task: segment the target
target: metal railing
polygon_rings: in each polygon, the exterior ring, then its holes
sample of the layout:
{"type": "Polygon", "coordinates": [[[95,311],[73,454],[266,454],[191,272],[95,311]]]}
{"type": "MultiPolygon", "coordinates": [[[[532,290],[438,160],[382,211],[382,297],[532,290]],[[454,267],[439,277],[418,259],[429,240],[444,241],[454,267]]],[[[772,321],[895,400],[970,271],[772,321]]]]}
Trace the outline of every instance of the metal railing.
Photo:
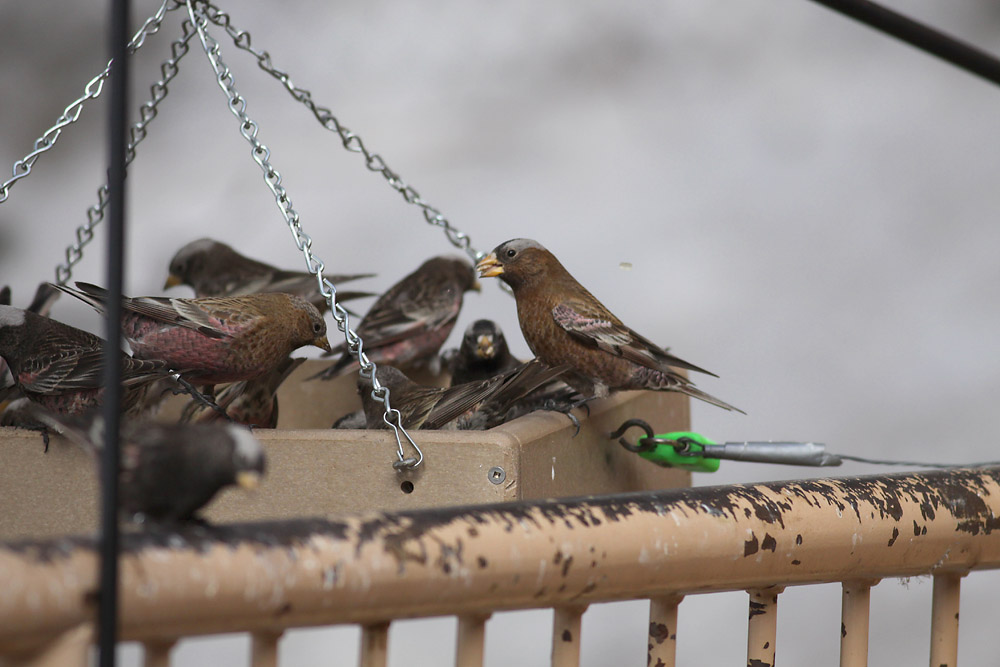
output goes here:
{"type": "MultiPolygon", "coordinates": [[[[841,666],[867,664],[869,589],[880,578],[934,575],[930,664],[954,666],[957,653],[959,582],[970,570],[1000,568],[1000,467],[893,475],[699,488],[576,499],[386,513],[353,514],[322,519],[186,527],[175,533],[160,529],[122,535],[121,638],[146,644],[146,665],[168,665],[171,645],[181,637],[239,631],[251,632],[253,666],[276,665],[277,645],[284,629],[353,623],[362,626],[361,665],[386,665],[389,626],[396,619],[450,615],[460,619],[455,652],[459,666],[482,665],[486,621],[495,611],[554,607],[552,664],[559,667],[579,664],[582,614],[589,603],[629,599],[650,599],[649,664],[670,666],[675,662],[678,604],[684,595],[737,590],[749,591],[748,664],[771,665],[776,653],[776,607],[784,587],[843,581],[841,666]]],[[[84,665],[92,634],[98,555],[91,537],[0,544],[0,653],[36,665],[84,665]]]]}

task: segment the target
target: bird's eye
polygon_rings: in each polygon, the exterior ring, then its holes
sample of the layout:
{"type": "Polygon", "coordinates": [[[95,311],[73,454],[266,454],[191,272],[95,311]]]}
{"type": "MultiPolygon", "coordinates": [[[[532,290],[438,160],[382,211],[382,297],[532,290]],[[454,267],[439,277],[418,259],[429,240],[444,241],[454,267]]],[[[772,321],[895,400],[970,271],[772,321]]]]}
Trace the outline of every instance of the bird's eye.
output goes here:
{"type": "Polygon", "coordinates": [[[316,334],[320,333],[322,329],[322,325],[319,323],[314,323],[313,325],[313,329],[316,334]]]}
{"type": "Polygon", "coordinates": [[[517,253],[516,249],[511,248],[506,251],[506,254],[508,258],[513,258],[517,253]]]}

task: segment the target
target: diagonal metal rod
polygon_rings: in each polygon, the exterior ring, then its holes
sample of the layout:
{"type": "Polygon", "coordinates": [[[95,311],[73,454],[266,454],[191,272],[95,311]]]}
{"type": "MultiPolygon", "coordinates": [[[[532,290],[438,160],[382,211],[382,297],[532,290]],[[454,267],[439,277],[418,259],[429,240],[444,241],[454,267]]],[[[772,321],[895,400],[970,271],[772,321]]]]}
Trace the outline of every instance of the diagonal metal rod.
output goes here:
{"type": "Polygon", "coordinates": [[[812,0],[817,3],[848,16],[875,29],[901,40],[919,49],[936,56],[962,69],[1000,85],[1000,59],[991,54],[948,35],[899,13],[868,0],[812,0]]]}
{"type": "Polygon", "coordinates": [[[109,217],[106,283],[109,294],[105,329],[104,364],[104,407],[105,440],[101,460],[101,536],[100,591],[98,611],[98,646],[100,667],[115,667],[118,630],[118,511],[119,425],[122,397],[121,374],[121,323],[124,259],[125,176],[126,163],[128,78],[127,48],[130,7],[129,0],[112,0],[110,22],[111,78],[111,94],[108,130],[109,156],[109,217]]]}

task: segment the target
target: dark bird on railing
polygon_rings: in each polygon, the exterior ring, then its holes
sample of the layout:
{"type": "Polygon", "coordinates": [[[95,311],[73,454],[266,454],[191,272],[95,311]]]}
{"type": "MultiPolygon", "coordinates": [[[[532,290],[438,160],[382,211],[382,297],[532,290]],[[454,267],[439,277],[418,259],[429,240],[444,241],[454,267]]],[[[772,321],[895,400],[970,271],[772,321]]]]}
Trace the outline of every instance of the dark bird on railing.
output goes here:
{"type": "MultiPolygon", "coordinates": [[[[183,284],[193,287],[196,297],[220,297],[275,292],[290,294],[302,297],[311,303],[322,313],[326,312],[328,304],[320,292],[316,277],[311,273],[284,270],[242,255],[226,244],[208,238],[204,238],[187,244],[177,251],[170,263],[168,276],[164,289],[183,284]]],[[[326,278],[338,288],[337,297],[338,303],[376,295],[370,292],[350,291],[340,291],[340,285],[354,280],[372,277],[376,274],[365,273],[361,274],[324,274],[326,278]]]]}
{"type": "MultiPolygon", "coordinates": [[[[354,331],[363,339],[363,350],[371,361],[399,366],[437,361],[437,354],[453,328],[462,305],[464,292],[479,288],[472,265],[460,257],[436,257],[426,261],[415,271],[404,278],[379,297],[354,331]]],[[[344,343],[333,350],[342,353],[340,360],[318,375],[324,379],[330,379],[356,370],[360,367],[344,343]]]]}
{"type": "MultiPolygon", "coordinates": [[[[103,378],[103,339],[93,334],[16,307],[0,305],[0,354],[7,362],[16,387],[28,399],[56,412],[70,414],[79,414],[101,403],[104,395],[103,378]]],[[[163,361],[135,359],[122,352],[123,412],[132,413],[139,409],[147,386],[154,381],[167,376],[166,367],[163,361]]]]}
{"type": "MultiPolygon", "coordinates": [[[[325,321],[316,308],[300,297],[278,293],[268,293],[242,296],[194,299],[154,297],[123,297],[122,332],[137,359],[160,359],[191,382],[208,385],[252,379],[270,371],[297,348],[310,344],[329,351],[325,321]]],[[[76,282],[79,291],[64,287],[58,288],[89,304],[103,313],[107,290],[85,283],[76,282]]]]}
{"type": "Polygon", "coordinates": [[[523,363],[511,354],[503,333],[499,326],[491,320],[481,319],[472,323],[466,328],[459,348],[450,350],[441,356],[451,376],[452,385],[478,380],[483,380],[523,363]]]}
{"type": "MultiPolygon", "coordinates": [[[[538,387],[554,379],[567,368],[550,369],[536,359],[488,379],[470,382],[448,388],[423,386],[412,381],[401,371],[389,365],[378,366],[376,372],[379,382],[390,390],[390,405],[400,412],[401,422],[404,428],[439,429],[457,419],[464,423],[464,428],[475,429],[489,428],[499,423],[507,409],[515,402],[538,387]]],[[[372,396],[373,385],[370,378],[359,376],[358,388],[366,418],[366,425],[368,429],[389,428],[384,421],[384,405],[372,396]]]]}
{"type": "MultiPolygon", "coordinates": [[[[250,489],[256,488],[265,470],[265,455],[261,445],[247,428],[231,424],[166,424],[147,421],[123,420],[120,432],[120,462],[119,477],[120,509],[127,517],[147,521],[188,521],[223,488],[234,484],[250,489]]],[[[104,447],[104,418],[97,410],[78,417],[59,416],[39,409],[37,418],[47,426],[96,454],[104,447]]]]}
{"type": "MultiPolygon", "coordinates": [[[[215,398],[215,403],[236,423],[263,428],[276,428],[279,415],[279,405],[276,393],[278,388],[296,368],[307,360],[303,358],[294,358],[288,357],[270,371],[253,379],[229,384],[219,390],[215,398]]],[[[184,421],[202,423],[225,420],[224,416],[214,409],[192,399],[185,411],[184,421]]]]}
{"type": "Polygon", "coordinates": [[[742,411],[696,388],[692,382],[672,369],[678,368],[715,375],[671,354],[626,326],[574,278],[550,252],[533,240],[515,239],[500,245],[477,265],[481,277],[498,277],[512,288],[516,301],[520,326],[529,347],[540,360],[551,366],[566,364],[573,369],[562,378],[586,399],[606,397],[613,390],[642,389],[680,392],[728,410],[742,411]]]}

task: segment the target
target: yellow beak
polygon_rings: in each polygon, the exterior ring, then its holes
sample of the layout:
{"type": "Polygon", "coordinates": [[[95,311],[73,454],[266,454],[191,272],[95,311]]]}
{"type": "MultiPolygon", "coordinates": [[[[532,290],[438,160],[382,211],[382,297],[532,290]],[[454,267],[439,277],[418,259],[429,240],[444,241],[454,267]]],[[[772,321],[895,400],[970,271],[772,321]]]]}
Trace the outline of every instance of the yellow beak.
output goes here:
{"type": "Polygon", "coordinates": [[[183,284],[183,279],[175,274],[169,274],[164,285],[164,290],[183,284]]]}
{"type": "Polygon", "coordinates": [[[236,478],[237,484],[241,487],[248,490],[254,490],[258,487],[260,480],[260,473],[254,470],[245,470],[237,473],[236,478]]]}
{"type": "Polygon", "coordinates": [[[477,356],[483,359],[489,359],[493,357],[495,353],[493,345],[493,337],[489,335],[481,335],[477,341],[477,356]]]}
{"type": "Polygon", "coordinates": [[[312,341],[312,345],[324,350],[327,352],[331,352],[332,350],[327,337],[325,335],[312,341]]]}
{"type": "Polygon", "coordinates": [[[479,271],[480,277],[495,277],[504,273],[503,267],[497,259],[495,253],[491,253],[481,260],[476,266],[477,271],[479,271]]]}

